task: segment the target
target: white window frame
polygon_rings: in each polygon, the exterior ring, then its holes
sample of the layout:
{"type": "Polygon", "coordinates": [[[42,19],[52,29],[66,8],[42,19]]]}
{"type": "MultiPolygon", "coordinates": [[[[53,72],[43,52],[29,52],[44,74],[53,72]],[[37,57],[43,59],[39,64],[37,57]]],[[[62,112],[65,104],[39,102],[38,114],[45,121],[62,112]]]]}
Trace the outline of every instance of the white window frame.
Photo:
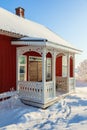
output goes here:
{"type": "Polygon", "coordinates": [[[25,67],[25,73],[23,73],[24,75],[24,80],[23,81],[26,81],[27,79],[27,56],[22,55],[18,57],[18,81],[21,81],[23,80],[20,80],[20,68],[21,66],[25,67]],[[20,57],[24,57],[25,59],[25,64],[20,64],[19,59],[20,57]]]}

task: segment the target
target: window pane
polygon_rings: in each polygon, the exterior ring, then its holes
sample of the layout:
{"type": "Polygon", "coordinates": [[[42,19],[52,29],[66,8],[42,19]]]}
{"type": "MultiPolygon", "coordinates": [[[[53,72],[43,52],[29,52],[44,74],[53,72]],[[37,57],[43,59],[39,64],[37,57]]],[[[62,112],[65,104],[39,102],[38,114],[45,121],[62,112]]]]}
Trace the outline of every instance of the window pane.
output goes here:
{"type": "Polygon", "coordinates": [[[51,58],[47,58],[47,66],[51,66],[51,58]]]}
{"type": "Polygon", "coordinates": [[[67,66],[67,56],[63,56],[62,60],[62,64],[65,66],[67,66]]]}
{"type": "Polygon", "coordinates": [[[19,63],[21,64],[25,64],[26,62],[25,58],[26,59],[24,56],[20,56],[22,57],[19,57],[19,63]]]}
{"type": "Polygon", "coordinates": [[[25,66],[20,66],[20,73],[25,73],[25,66]]]}
{"type": "Polygon", "coordinates": [[[67,77],[67,66],[63,66],[63,75],[62,73],[63,77],[67,77]]]}
{"type": "Polygon", "coordinates": [[[25,75],[24,74],[20,74],[20,81],[24,81],[25,77],[25,75]]]}
{"type": "Polygon", "coordinates": [[[29,61],[42,61],[42,57],[41,57],[29,56],[29,61]]]}
{"type": "Polygon", "coordinates": [[[47,68],[47,77],[50,78],[51,76],[51,67],[49,65],[47,68]]]}
{"type": "Polygon", "coordinates": [[[52,76],[51,69],[51,58],[47,58],[47,62],[46,69],[47,70],[46,73],[46,78],[51,80],[51,74],[52,76]]]}
{"type": "Polygon", "coordinates": [[[26,79],[26,62],[27,64],[26,60],[26,56],[20,56],[18,59],[18,66],[19,64],[18,69],[18,80],[21,81],[25,81],[26,79]]]}

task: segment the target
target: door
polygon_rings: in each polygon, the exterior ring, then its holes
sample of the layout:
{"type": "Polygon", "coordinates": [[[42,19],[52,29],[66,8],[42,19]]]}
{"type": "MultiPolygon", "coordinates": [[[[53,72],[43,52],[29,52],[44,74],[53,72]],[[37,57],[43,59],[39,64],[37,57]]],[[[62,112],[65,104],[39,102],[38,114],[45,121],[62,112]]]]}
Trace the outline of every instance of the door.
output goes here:
{"type": "Polygon", "coordinates": [[[40,81],[38,82],[42,81],[42,62],[40,61],[30,61],[29,64],[29,69],[28,76],[31,82],[32,81],[40,81]]]}
{"type": "Polygon", "coordinates": [[[30,81],[37,81],[38,80],[38,76],[37,73],[38,75],[37,71],[38,67],[37,65],[37,61],[30,61],[29,70],[30,81]]]}

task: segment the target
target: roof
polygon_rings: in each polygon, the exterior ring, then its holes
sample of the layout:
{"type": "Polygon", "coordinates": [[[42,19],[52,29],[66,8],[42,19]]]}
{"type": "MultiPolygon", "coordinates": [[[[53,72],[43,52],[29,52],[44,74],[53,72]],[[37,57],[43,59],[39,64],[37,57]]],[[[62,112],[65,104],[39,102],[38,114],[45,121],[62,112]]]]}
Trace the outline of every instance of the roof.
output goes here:
{"type": "Polygon", "coordinates": [[[26,36],[38,39],[44,39],[52,43],[55,43],[59,45],[71,48],[76,50],[71,44],[66,41],[56,34],[46,27],[42,25],[32,21],[26,19],[18,16],[2,8],[0,8],[0,30],[1,30],[13,33],[18,34],[21,36],[26,36]]]}

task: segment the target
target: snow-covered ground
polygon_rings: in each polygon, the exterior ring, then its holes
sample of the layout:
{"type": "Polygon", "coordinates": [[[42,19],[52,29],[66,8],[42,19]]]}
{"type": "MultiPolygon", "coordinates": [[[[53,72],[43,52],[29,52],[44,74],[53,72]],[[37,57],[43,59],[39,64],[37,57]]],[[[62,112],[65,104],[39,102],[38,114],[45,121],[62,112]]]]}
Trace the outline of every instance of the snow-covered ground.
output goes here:
{"type": "Polygon", "coordinates": [[[79,83],[79,87],[76,88],[76,93],[68,96],[64,99],[62,99],[57,103],[44,110],[39,108],[34,107],[25,105],[19,100],[17,95],[16,94],[9,99],[4,101],[0,102],[0,130],[87,130],[87,87],[82,84],[79,83]],[[85,87],[81,87],[81,85],[83,86],[85,87]]]}

